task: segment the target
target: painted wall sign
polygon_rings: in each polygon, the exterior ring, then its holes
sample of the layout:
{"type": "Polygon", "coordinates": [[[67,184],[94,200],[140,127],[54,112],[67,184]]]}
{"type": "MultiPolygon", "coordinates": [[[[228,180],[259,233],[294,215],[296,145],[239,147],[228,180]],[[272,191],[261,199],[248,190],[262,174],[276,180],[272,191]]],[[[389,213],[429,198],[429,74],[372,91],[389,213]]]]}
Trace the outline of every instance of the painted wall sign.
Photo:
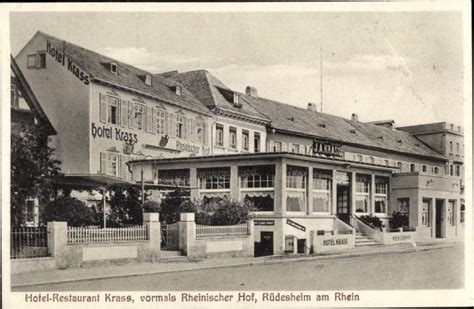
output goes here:
{"type": "Polygon", "coordinates": [[[301,225],[298,223],[289,219],[287,219],[286,223],[289,225],[302,231],[306,231],[306,228],[302,225],[301,225]]]}
{"type": "Polygon", "coordinates": [[[337,239],[331,239],[323,240],[322,245],[325,246],[333,246],[344,245],[348,245],[349,242],[347,238],[341,238],[337,239]]]}
{"type": "Polygon", "coordinates": [[[403,235],[393,236],[392,240],[396,242],[401,241],[406,241],[411,239],[411,235],[409,234],[407,235],[403,235]]]}
{"type": "Polygon", "coordinates": [[[95,123],[91,123],[91,133],[93,138],[100,137],[100,138],[113,139],[133,145],[138,142],[138,136],[139,135],[124,131],[120,128],[116,128],[104,126],[98,126],[97,127],[95,123]]]}
{"type": "Polygon", "coordinates": [[[71,72],[72,74],[86,85],[90,83],[88,75],[74,63],[72,59],[67,58],[64,52],[64,46],[62,51],[58,50],[58,49],[51,46],[51,42],[47,40],[46,47],[47,53],[54,59],[65,67],[66,67],[67,64],[67,70],[71,72]]]}
{"type": "Polygon", "coordinates": [[[210,147],[200,146],[198,146],[190,144],[186,144],[179,141],[176,141],[176,149],[180,151],[191,152],[193,156],[201,155],[205,156],[210,154],[210,147]]]}
{"type": "Polygon", "coordinates": [[[324,155],[327,157],[336,157],[341,158],[343,157],[342,146],[341,144],[337,144],[332,142],[319,140],[313,140],[312,151],[313,149],[313,155],[324,155]]]}
{"type": "Polygon", "coordinates": [[[263,226],[273,226],[275,224],[274,220],[254,220],[254,225],[263,226]]]}

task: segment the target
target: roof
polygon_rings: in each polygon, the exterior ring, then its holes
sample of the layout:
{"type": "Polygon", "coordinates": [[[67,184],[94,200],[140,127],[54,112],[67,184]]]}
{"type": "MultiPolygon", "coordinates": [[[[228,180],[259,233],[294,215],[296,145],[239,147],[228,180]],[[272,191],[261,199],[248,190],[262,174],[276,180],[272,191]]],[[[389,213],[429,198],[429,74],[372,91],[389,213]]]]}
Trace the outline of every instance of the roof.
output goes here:
{"type": "Polygon", "coordinates": [[[437,152],[406,132],[395,130],[371,124],[355,121],[332,115],[312,111],[287,104],[258,97],[257,98],[246,95],[242,98],[255,108],[265,114],[271,121],[271,126],[277,130],[288,132],[298,133],[304,135],[339,141],[350,144],[354,144],[363,147],[371,147],[387,151],[416,155],[427,156],[439,159],[446,159],[443,155],[437,152]]]}
{"type": "Polygon", "coordinates": [[[32,112],[46,128],[48,135],[56,135],[57,133],[53,126],[46,115],[34,93],[25,78],[14,58],[10,55],[11,64],[11,68],[14,75],[18,83],[19,89],[25,100],[32,112]]]}
{"type": "Polygon", "coordinates": [[[210,115],[209,110],[190,92],[183,88],[182,95],[177,95],[173,89],[169,89],[172,83],[161,76],[155,75],[151,73],[87,49],[38,31],[38,33],[46,38],[54,46],[61,50],[65,50],[65,54],[92,77],[92,80],[104,82],[116,86],[120,88],[129,89],[168,103],[187,109],[208,115],[210,115]],[[153,75],[153,80],[152,85],[146,85],[141,78],[146,75],[153,75]],[[112,62],[118,64],[118,74],[112,73],[108,67],[112,62]]]}
{"type": "Polygon", "coordinates": [[[206,69],[166,75],[171,79],[181,83],[185,87],[189,89],[204,105],[211,109],[216,108],[220,110],[260,119],[268,122],[269,120],[265,115],[243,100],[239,101],[242,105],[238,107],[233,104],[233,93],[237,93],[230,89],[210,73],[206,69]]]}

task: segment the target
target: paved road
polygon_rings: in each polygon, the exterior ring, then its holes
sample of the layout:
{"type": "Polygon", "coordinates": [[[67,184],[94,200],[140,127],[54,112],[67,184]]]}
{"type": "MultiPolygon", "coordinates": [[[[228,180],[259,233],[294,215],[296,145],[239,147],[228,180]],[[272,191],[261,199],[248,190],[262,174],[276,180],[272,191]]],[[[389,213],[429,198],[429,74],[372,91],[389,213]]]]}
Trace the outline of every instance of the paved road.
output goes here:
{"type": "Polygon", "coordinates": [[[343,289],[354,290],[401,289],[444,289],[463,288],[464,272],[463,246],[426,251],[357,257],[315,261],[307,261],[267,265],[259,265],[220,269],[202,270],[111,279],[106,279],[13,289],[16,291],[102,291],[106,290],[115,291],[167,291],[186,290],[192,291],[201,290],[232,290],[236,291],[243,290],[339,290],[343,289]]]}

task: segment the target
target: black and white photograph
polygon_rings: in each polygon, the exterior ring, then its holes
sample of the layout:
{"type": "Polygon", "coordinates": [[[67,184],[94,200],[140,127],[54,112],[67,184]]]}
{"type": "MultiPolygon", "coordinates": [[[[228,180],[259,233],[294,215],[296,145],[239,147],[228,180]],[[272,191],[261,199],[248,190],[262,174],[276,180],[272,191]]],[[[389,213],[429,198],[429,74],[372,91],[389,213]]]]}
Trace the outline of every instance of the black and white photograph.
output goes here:
{"type": "Polygon", "coordinates": [[[3,44],[2,58],[2,258],[3,304],[5,308],[132,308],[233,306],[238,307],[294,307],[472,305],[472,149],[471,26],[470,3],[463,1],[445,2],[376,3],[211,4],[83,4],[75,6],[45,5],[2,6],[3,44]]]}

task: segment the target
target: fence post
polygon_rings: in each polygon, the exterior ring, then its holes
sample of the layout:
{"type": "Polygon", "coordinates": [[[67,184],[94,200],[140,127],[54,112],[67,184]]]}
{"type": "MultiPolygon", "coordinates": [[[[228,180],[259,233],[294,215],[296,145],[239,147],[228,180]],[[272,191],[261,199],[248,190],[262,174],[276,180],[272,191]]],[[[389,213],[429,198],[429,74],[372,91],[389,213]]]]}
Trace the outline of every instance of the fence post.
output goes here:
{"type": "Polygon", "coordinates": [[[179,248],[181,252],[185,255],[190,256],[191,254],[190,249],[192,246],[192,244],[196,237],[196,233],[195,214],[193,213],[180,213],[180,220],[178,224],[179,232],[179,248]]]}
{"type": "Polygon", "coordinates": [[[51,256],[55,258],[57,265],[63,265],[66,261],[64,255],[65,255],[65,251],[67,244],[67,233],[68,231],[67,226],[67,222],[54,222],[47,222],[47,240],[48,252],[51,256]]]}
{"type": "Polygon", "coordinates": [[[159,213],[143,213],[143,224],[147,226],[148,240],[148,252],[145,253],[145,260],[151,261],[155,261],[156,259],[160,257],[161,249],[161,227],[159,219],[159,213]]]}

